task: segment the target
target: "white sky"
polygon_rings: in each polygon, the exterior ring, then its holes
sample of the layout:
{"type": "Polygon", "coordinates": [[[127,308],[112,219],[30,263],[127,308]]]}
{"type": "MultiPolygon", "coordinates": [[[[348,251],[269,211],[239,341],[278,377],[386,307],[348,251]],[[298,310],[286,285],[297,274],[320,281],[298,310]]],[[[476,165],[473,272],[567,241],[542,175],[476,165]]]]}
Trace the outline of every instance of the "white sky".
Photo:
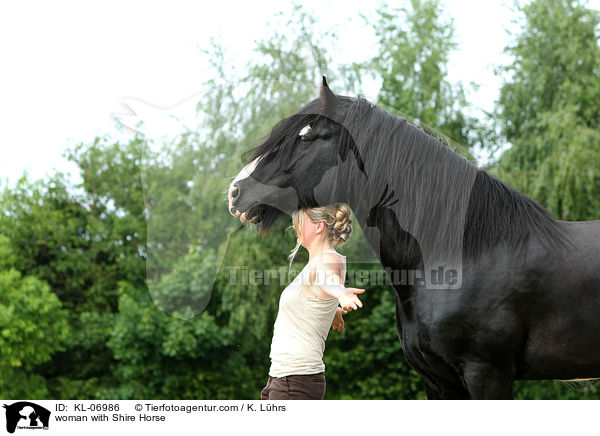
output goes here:
{"type": "MultiPolygon", "coordinates": [[[[242,64],[253,55],[254,41],[268,34],[267,22],[280,10],[290,11],[290,4],[280,1],[271,0],[262,2],[165,2],[161,4],[146,2],[102,1],[92,5],[85,2],[2,2],[0,9],[0,180],[13,184],[26,169],[34,180],[58,170],[77,174],[76,168],[61,156],[66,148],[81,142],[91,142],[96,135],[118,134],[113,115],[131,113],[119,101],[126,98],[141,101],[159,108],[173,107],[201,92],[203,82],[207,79],[206,60],[198,48],[209,48],[209,36],[218,36],[227,48],[227,54],[242,64]]],[[[468,96],[475,109],[492,110],[501,80],[493,74],[493,66],[507,60],[500,56],[509,39],[504,29],[512,26],[511,1],[445,0],[447,10],[454,19],[460,49],[452,55],[449,67],[450,81],[478,82],[482,88],[468,96]]],[[[312,0],[302,2],[309,9],[317,11],[323,25],[338,24],[339,48],[335,61],[342,63],[363,60],[373,54],[374,40],[370,29],[366,28],[357,13],[370,14],[378,4],[362,1],[330,2],[312,0]]],[[[588,6],[600,9],[600,0],[593,0],[588,6]]],[[[366,97],[374,98],[375,90],[364,90],[366,97]]]]}

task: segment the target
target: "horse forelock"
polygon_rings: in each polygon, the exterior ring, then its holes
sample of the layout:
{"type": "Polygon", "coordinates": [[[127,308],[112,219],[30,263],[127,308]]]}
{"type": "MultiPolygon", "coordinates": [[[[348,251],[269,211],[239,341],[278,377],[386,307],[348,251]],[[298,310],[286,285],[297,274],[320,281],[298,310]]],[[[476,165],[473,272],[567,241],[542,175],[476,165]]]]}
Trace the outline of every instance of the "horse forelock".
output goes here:
{"type": "Polygon", "coordinates": [[[260,140],[258,145],[253,148],[246,160],[245,165],[253,161],[257,158],[272,154],[278,159],[285,159],[291,156],[292,149],[300,133],[305,126],[315,124],[324,116],[321,111],[317,100],[313,100],[295,113],[283,119],[276,124],[267,135],[260,140]]]}

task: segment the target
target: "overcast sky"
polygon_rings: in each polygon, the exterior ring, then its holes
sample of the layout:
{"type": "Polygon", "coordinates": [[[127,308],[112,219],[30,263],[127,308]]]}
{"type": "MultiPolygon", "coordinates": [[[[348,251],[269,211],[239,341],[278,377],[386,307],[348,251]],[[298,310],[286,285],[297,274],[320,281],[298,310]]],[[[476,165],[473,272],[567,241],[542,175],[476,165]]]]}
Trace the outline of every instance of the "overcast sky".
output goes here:
{"type": "MultiPolygon", "coordinates": [[[[141,101],[158,108],[182,107],[193,108],[193,96],[201,93],[203,82],[207,79],[206,60],[199,49],[208,47],[210,36],[218,36],[227,48],[227,54],[241,65],[253,55],[254,41],[268,35],[267,23],[279,10],[290,11],[290,5],[279,0],[260,2],[165,2],[161,4],[146,2],[102,1],[91,7],[88,2],[3,2],[0,11],[0,176],[12,185],[27,169],[34,180],[57,171],[76,173],[76,168],[62,157],[66,148],[81,142],[91,142],[95,136],[118,132],[113,115],[130,113],[120,101],[126,99],[141,101]]],[[[493,73],[493,67],[507,59],[500,56],[509,39],[505,29],[511,27],[512,1],[447,0],[444,4],[449,15],[454,19],[459,50],[452,54],[449,69],[450,81],[477,82],[481,86],[478,92],[468,95],[475,109],[491,110],[501,81],[493,73]]],[[[341,63],[363,60],[373,54],[375,37],[357,13],[372,14],[377,3],[361,1],[325,2],[321,0],[302,1],[306,8],[315,11],[325,25],[337,24],[340,46],[334,61],[341,63]]],[[[376,90],[366,89],[365,96],[372,99],[376,90]]],[[[600,8],[600,0],[588,2],[591,7],[600,8]]]]}

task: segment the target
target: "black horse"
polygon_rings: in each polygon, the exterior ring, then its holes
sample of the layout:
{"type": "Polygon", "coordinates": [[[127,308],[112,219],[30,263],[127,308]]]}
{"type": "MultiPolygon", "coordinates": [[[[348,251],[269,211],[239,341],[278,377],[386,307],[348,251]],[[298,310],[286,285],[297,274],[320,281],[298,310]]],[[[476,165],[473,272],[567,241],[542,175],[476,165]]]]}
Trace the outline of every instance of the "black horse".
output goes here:
{"type": "Polygon", "coordinates": [[[359,97],[335,96],[323,78],[320,96],[274,127],[270,135],[251,153],[246,165],[229,186],[229,211],[246,223],[256,222],[263,237],[277,219],[298,209],[344,202],[351,207],[379,261],[388,271],[413,270],[413,281],[393,281],[397,297],[397,329],[409,364],[424,377],[427,396],[431,399],[512,399],[514,379],[567,379],[600,377],[600,221],[568,222],[553,219],[543,207],[472,164],[450,149],[443,141],[359,97]]]}

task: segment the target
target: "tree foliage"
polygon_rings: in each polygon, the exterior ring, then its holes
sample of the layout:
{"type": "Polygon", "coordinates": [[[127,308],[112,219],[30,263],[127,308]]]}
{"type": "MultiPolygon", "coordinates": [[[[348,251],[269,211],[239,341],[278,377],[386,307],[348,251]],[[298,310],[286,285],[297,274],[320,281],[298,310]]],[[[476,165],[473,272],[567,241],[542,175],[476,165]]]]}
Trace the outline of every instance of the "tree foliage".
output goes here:
{"type": "Polygon", "coordinates": [[[441,132],[461,154],[474,161],[469,149],[474,141],[470,132],[476,125],[475,121],[466,116],[464,112],[467,105],[463,84],[452,84],[447,80],[449,54],[458,47],[454,37],[454,25],[452,19],[445,18],[444,10],[439,0],[411,0],[408,7],[391,8],[385,3],[377,11],[378,18],[373,27],[378,40],[378,51],[366,65],[366,69],[383,80],[378,96],[378,103],[384,107],[435,131],[441,132]]]}
{"type": "Polygon", "coordinates": [[[599,14],[576,1],[560,0],[537,0],[519,8],[524,20],[522,31],[507,51],[513,58],[513,62],[501,69],[508,77],[501,89],[498,105],[498,117],[503,134],[513,146],[500,157],[497,173],[516,188],[527,193],[547,207],[560,219],[569,220],[595,219],[600,215],[600,161],[597,157],[600,152],[600,77],[599,14]]]}
{"type": "MultiPolygon", "coordinates": [[[[38,365],[48,361],[55,352],[65,349],[65,341],[70,332],[67,313],[62,307],[61,302],[46,283],[34,276],[24,276],[13,268],[8,269],[0,268],[0,351],[0,370],[3,376],[0,380],[0,395],[5,398],[26,398],[36,396],[47,396],[48,392],[44,378],[32,370],[38,365]]],[[[4,260],[13,258],[8,251],[5,237],[0,236],[1,253],[8,256],[4,260]]]]}

